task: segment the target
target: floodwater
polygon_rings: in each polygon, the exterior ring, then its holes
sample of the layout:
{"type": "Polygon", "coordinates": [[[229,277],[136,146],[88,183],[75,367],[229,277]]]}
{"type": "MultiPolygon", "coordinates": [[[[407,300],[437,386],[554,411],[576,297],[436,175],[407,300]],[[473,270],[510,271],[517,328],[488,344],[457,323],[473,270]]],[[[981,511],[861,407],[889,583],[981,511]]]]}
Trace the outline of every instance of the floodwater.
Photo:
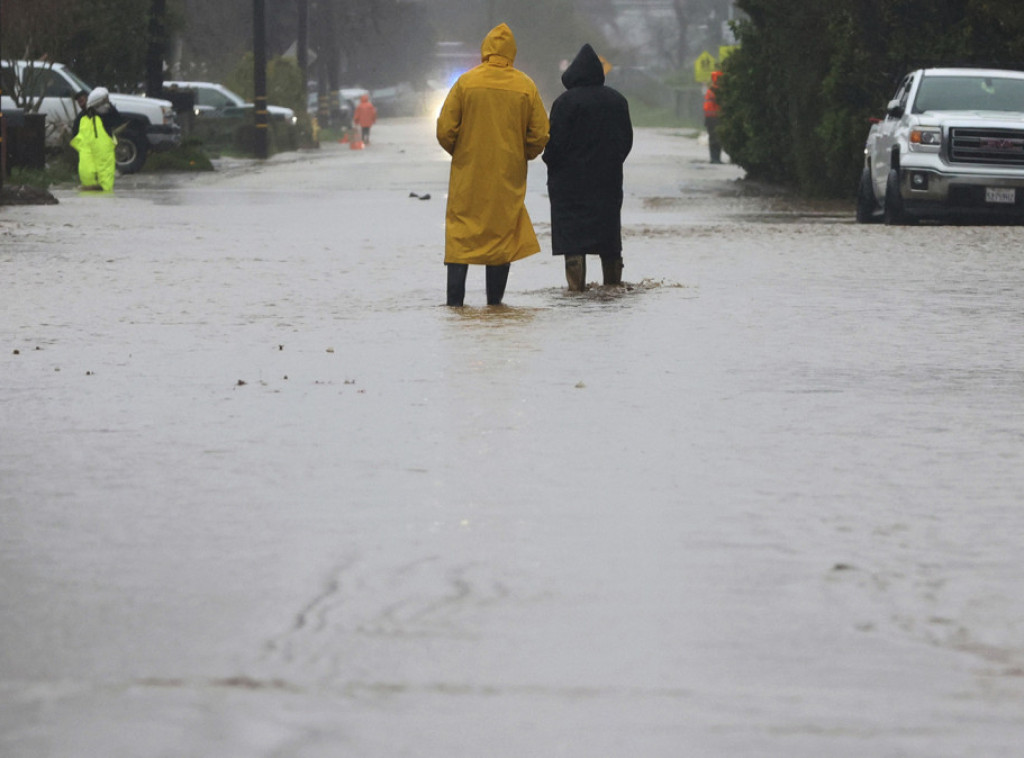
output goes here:
{"type": "Polygon", "coordinates": [[[482,268],[471,267],[464,310],[444,308],[442,255],[447,162],[426,120],[382,121],[364,152],[333,144],[266,162],[223,161],[216,175],[122,177],[111,198],[59,191],[60,206],[0,208],[0,746],[4,758],[330,758],[593,756],[811,758],[1017,756],[1024,741],[1024,317],[1020,227],[855,225],[852,204],[801,203],[747,186],[736,167],[707,165],[705,147],[673,131],[640,130],[626,173],[624,287],[570,294],[551,251],[543,163],[532,163],[528,203],[545,251],[513,266],[504,307],[485,307],[482,268]]]}

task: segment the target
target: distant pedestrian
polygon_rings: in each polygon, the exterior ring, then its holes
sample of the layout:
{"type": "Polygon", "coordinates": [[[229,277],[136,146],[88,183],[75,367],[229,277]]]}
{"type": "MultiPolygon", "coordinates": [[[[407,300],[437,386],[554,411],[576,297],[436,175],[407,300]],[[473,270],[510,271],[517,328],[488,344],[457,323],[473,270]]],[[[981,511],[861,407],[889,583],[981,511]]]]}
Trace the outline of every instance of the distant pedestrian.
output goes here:
{"type": "Polygon", "coordinates": [[[437,121],[436,133],[439,144],[452,156],[446,217],[447,306],[463,306],[468,264],[485,264],[488,305],[501,305],[511,263],[541,251],[525,205],[527,163],[541,153],[548,140],[549,121],[536,86],[527,75],[513,68],[517,50],[512,30],[503,22],[489,32],[481,45],[482,63],[462,75],[451,88],[437,121]]]}
{"type": "Polygon", "coordinates": [[[552,253],[565,257],[566,280],[570,291],[583,291],[586,287],[586,254],[595,254],[601,257],[604,285],[620,285],[622,272],[621,211],[623,196],[623,163],[632,149],[633,133],[627,100],[615,90],[605,85],[604,64],[589,44],[584,44],[561,78],[566,90],[553,103],[550,116],[550,139],[542,157],[548,168],[548,187],[551,209],[552,253]]]}
{"type": "Polygon", "coordinates": [[[705,119],[705,124],[708,135],[708,141],[711,164],[721,164],[721,147],[718,137],[717,130],[720,113],[720,107],[717,101],[717,83],[721,75],[721,71],[712,71],[711,76],[711,81],[705,94],[703,107],[705,119]]]}
{"type": "Polygon", "coordinates": [[[79,154],[79,175],[82,189],[87,190],[112,191],[114,184],[116,165],[115,149],[116,145],[116,134],[124,121],[116,109],[110,102],[108,89],[98,86],[87,95],[86,108],[77,122],[77,131],[70,144],[79,154]]]}
{"type": "Polygon", "coordinates": [[[364,144],[369,144],[369,140],[371,127],[375,124],[377,116],[377,110],[370,100],[369,94],[363,94],[359,103],[356,107],[353,116],[353,122],[361,128],[361,139],[364,144]]]}

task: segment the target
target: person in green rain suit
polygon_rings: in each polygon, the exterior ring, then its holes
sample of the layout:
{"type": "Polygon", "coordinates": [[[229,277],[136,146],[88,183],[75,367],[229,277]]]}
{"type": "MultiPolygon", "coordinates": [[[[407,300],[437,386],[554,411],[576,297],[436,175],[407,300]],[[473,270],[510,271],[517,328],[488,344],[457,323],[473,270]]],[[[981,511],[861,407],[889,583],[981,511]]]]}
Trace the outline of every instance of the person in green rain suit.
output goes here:
{"type": "Polygon", "coordinates": [[[113,190],[116,164],[115,155],[116,138],[115,134],[123,120],[114,106],[110,103],[108,89],[98,86],[88,94],[85,110],[78,122],[77,132],[72,139],[70,144],[79,154],[79,175],[82,189],[87,190],[108,192],[113,190]]]}

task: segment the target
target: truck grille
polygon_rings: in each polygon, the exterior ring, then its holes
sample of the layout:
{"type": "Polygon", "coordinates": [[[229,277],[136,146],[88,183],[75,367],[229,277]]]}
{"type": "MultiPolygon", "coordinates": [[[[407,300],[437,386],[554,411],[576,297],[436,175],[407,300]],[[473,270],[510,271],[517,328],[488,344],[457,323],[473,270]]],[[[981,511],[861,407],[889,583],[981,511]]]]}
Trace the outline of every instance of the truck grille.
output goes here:
{"type": "Polygon", "coordinates": [[[965,128],[953,127],[950,131],[950,162],[956,162],[997,165],[1024,166],[1024,130],[965,128]]]}

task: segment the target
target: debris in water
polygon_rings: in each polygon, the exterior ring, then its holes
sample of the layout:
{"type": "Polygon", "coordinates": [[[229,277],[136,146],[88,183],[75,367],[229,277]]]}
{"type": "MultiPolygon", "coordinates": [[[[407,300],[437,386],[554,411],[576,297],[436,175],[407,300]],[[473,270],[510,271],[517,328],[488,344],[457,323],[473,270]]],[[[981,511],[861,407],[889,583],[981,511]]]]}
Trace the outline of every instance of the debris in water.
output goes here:
{"type": "Polygon", "coordinates": [[[575,388],[581,389],[586,387],[585,383],[581,380],[573,386],[575,386],[575,388]]]}
{"type": "Polygon", "coordinates": [[[244,386],[248,383],[246,381],[239,379],[236,386],[244,386]]]}

